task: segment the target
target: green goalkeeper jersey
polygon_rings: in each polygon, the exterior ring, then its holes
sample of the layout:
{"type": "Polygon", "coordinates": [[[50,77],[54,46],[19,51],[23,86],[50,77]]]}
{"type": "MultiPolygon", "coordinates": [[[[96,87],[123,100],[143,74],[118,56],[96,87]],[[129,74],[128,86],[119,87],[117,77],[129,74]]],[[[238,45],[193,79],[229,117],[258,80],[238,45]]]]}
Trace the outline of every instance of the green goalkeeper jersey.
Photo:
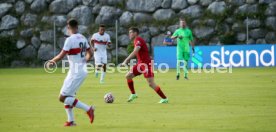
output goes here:
{"type": "Polygon", "coordinates": [[[189,28],[180,28],[176,30],[172,36],[178,36],[177,41],[177,52],[183,52],[188,53],[190,52],[190,48],[189,43],[191,41],[193,41],[193,37],[192,32],[189,28]],[[182,38],[178,38],[181,36],[182,36],[182,38]]]}

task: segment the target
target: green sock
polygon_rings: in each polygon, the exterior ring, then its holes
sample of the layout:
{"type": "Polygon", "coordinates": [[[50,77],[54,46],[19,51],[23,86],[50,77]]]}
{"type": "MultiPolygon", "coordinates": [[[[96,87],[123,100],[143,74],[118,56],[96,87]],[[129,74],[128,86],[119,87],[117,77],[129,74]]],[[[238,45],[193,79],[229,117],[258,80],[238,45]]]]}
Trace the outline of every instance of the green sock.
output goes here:
{"type": "Polygon", "coordinates": [[[187,67],[188,64],[187,61],[184,61],[183,72],[184,70],[184,77],[187,77],[188,71],[188,67],[187,69],[188,65],[187,67]]]}
{"type": "Polygon", "coordinates": [[[177,60],[177,67],[176,65],[177,69],[177,75],[181,74],[180,73],[180,62],[181,61],[177,60]]]}

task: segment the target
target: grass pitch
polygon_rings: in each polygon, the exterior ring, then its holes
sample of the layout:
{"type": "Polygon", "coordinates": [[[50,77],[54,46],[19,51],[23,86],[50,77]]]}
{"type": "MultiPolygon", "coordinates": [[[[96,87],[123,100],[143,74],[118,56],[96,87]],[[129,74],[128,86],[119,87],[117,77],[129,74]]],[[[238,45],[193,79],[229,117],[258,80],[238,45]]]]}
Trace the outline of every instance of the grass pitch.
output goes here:
{"type": "Polygon", "coordinates": [[[140,132],[149,131],[212,131],[240,131],[244,132],[261,131],[276,131],[276,68],[239,68],[233,70],[233,74],[224,74],[216,73],[212,74],[202,73],[189,73],[190,80],[188,81],[182,78],[178,81],[175,80],[175,70],[171,70],[165,74],[155,74],[155,79],[169,99],[169,104],[157,104],[160,99],[156,93],[148,87],[145,79],[141,76],[134,79],[135,88],[139,98],[131,103],[125,102],[130,94],[123,74],[116,73],[106,75],[105,85],[99,84],[99,79],[96,79],[93,74],[89,74],[87,78],[77,94],[78,99],[88,104],[92,104],[96,106],[94,125],[89,124],[89,120],[86,114],[80,109],[74,109],[77,126],[72,128],[66,128],[62,125],[67,119],[63,105],[58,100],[59,92],[66,74],[62,74],[60,70],[52,74],[48,74],[42,69],[0,69],[0,131],[5,132],[12,131],[16,132],[21,131],[35,132],[42,131],[76,132],[107,131],[125,131],[129,132],[136,131],[140,132]],[[115,97],[115,102],[112,104],[104,104],[103,97],[106,92],[112,92],[115,97]]]}

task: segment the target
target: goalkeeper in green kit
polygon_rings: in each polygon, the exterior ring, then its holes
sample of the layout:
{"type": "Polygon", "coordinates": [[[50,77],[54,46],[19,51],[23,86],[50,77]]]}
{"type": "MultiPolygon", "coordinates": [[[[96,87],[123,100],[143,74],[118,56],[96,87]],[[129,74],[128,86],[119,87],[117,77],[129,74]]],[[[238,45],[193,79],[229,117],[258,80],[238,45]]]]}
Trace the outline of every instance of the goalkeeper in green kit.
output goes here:
{"type": "Polygon", "coordinates": [[[188,71],[187,67],[188,65],[188,61],[190,57],[190,44],[192,47],[193,55],[194,53],[194,45],[192,31],[188,28],[185,20],[184,19],[180,19],[180,28],[175,31],[171,38],[174,39],[178,38],[177,39],[177,72],[176,79],[179,80],[180,74],[180,66],[182,61],[184,64],[183,68],[184,72],[184,77],[187,81],[188,79],[188,71]]]}

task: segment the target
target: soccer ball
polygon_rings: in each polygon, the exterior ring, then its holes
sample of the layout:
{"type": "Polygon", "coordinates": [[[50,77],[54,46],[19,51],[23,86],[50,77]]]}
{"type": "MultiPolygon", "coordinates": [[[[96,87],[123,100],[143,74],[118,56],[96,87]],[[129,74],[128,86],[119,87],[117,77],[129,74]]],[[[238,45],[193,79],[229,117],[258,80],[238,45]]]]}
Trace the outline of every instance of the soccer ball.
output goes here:
{"type": "Polygon", "coordinates": [[[106,103],[113,103],[114,101],[114,97],[111,92],[107,93],[106,93],[104,97],[105,104],[106,103]]]}

